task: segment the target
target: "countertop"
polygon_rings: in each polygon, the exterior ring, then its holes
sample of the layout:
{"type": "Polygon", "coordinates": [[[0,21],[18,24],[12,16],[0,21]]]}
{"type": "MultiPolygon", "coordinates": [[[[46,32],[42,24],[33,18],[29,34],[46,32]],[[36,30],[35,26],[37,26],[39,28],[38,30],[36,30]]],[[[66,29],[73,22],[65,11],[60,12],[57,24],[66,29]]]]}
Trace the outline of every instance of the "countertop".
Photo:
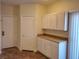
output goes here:
{"type": "Polygon", "coordinates": [[[52,41],[58,43],[65,41],[67,41],[67,38],[59,37],[51,35],[45,34],[41,34],[39,35],[38,36],[38,37],[43,38],[47,40],[52,41]]]}

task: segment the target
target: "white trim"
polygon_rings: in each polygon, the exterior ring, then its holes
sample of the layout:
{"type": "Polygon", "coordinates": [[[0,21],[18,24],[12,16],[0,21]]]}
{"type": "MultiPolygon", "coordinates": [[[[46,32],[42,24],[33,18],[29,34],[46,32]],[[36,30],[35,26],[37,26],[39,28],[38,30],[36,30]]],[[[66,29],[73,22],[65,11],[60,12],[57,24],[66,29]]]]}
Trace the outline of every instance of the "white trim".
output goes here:
{"type": "Polygon", "coordinates": [[[69,27],[69,59],[79,59],[79,12],[73,12],[69,14],[69,18],[70,22],[69,27]]]}
{"type": "Polygon", "coordinates": [[[2,53],[0,50],[0,55],[2,53]]]}

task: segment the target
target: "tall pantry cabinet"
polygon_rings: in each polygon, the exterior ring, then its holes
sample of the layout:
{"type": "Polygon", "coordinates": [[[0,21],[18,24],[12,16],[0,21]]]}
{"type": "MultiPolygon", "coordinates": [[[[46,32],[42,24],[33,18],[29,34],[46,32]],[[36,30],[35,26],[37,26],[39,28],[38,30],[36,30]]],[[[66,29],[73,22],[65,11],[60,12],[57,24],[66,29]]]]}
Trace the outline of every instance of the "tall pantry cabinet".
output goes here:
{"type": "Polygon", "coordinates": [[[34,52],[35,48],[35,44],[34,44],[36,39],[34,38],[36,38],[35,25],[35,5],[31,5],[27,4],[28,5],[21,5],[20,8],[20,49],[23,50],[33,50],[34,52]]]}
{"type": "Polygon", "coordinates": [[[41,5],[33,4],[23,4],[25,5],[20,5],[20,48],[19,46],[20,50],[25,50],[36,51],[36,38],[37,34],[41,32],[41,27],[40,26],[41,22],[41,18],[43,14],[44,13],[39,13],[44,11],[42,6],[41,9],[37,9],[39,8],[37,7],[41,5]],[[41,11],[40,12],[40,10],[41,10],[41,11]],[[40,16],[40,17],[39,18],[39,16],[40,16]]]}

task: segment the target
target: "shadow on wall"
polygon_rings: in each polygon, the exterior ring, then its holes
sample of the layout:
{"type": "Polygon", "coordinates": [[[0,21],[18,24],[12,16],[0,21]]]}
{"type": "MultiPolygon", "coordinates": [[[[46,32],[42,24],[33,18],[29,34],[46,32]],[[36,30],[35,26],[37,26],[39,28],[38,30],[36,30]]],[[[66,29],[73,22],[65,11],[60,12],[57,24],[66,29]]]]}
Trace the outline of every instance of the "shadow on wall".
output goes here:
{"type": "Polygon", "coordinates": [[[45,29],[43,29],[43,33],[45,34],[54,35],[62,37],[68,38],[68,32],[57,30],[45,29]]]}

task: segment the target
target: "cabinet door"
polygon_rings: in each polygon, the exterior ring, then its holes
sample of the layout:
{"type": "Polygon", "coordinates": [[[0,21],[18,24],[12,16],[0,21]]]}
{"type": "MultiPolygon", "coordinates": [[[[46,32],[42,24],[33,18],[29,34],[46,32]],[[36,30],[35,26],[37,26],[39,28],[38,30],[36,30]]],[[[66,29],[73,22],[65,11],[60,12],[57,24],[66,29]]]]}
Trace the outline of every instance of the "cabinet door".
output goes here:
{"type": "Polygon", "coordinates": [[[48,29],[56,29],[56,14],[49,14],[45,16],[44,15],[43,22],[43,28],[48,29]]]}
{"type": "Polygon", "coordinates": [[[56,14],[51,14],[49,15],[50,17],[49,16],[50,22],[50,29],[56,30],[56,26],[57,18],[56,14]]]}
{"type": "Polygon", "coordinates": [[[37,44],[38,48],[38,52],[39,51],[45,55],[46,56],[50,58],[51,58],[51,42],[47,40],[42,38],[38,38],[38,46],[37,44]]]}
{"type": "Polygon", "coordinates": [[[48,40],[45,40],[45,49],[44,47],[45,51],[45,55],[49,58],[51,58],[51,44],[52,42],[48,40]]]}
{"type": "Polygon", "coordinates": [[[54,42],[52,42],[51,45],[51,56],[52,54],[51,59],[58,59],[58,44],[54,42]]]}
{"type": "Polygon", "coordinates": [[[21,18],[21,49],[26,50],[34,50],[35,44],[34,45],[35,39],[36,36],[35,35],[35,31],[34,27],[35,29],[35,24],[34,17],[29,17],[25,16],[21,18]],[[28,47],[28,45],[29,45],[29,46],[28,47]]]}
{"type": "Polygon", "coordinates": [[[38,51],[39,51],[44,54],[45,52],[45,43],[43,38],[38,37],[37,47],[38,51]]]}
{"type": "Polygon", "coordinates": [[[49,29],[50,27],[50,20],[48,15],[45,15],[43,18],[43,28],[45,29],[49,29]]]}
{"type": "Polygon", "coordinates": [[[57,16],[57,28],[55,29],[59,30],[62,30],[67,31],[68,23],[68,13],[62,12],[63,13],[58,13],[57,16]]]}
{"type": "Polygon", "coordinates": [[[37,44],[37,50],[41,52],[42,51],[42,47],[43,43],[41,38],[38,37],[37,44]]]}

